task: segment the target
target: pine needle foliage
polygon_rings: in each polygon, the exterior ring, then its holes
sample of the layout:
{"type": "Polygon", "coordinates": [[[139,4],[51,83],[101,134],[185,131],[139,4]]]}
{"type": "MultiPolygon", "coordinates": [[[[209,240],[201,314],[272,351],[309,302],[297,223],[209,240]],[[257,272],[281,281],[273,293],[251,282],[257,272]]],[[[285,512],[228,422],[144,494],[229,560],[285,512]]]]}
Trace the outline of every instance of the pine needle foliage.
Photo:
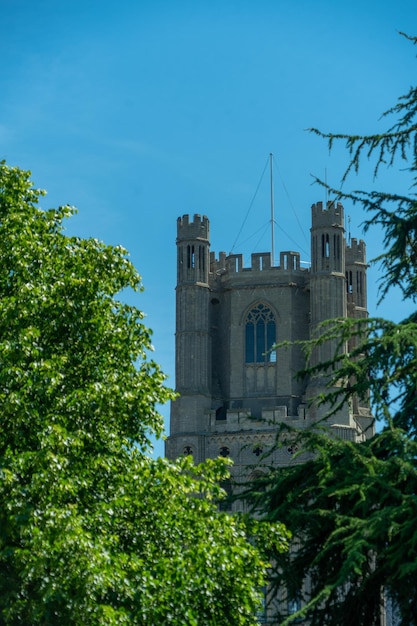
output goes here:
{"type": "MultiPolygon", "coordinates": [[[[273,468],[248,490],[248,498],[257,512],[270,521],[281,520],[293,534],[292,551],[277,556],[271,577],[278,590],[286,589],[290,599],[304,594],[301,610],[292,615],[282,615],[284,625],[301,621],[312,626],[378,626],[387,600],[395,607],[397,625],[417,626],[417,310],[399,323],[380,318],[359,320],[345,319],[330,320],[323,325],[318,339],[304,345],[307,359],[318,343],[336,339],[340,344],[329,362],[307,367],[301,376],[326,376],[329,390],[315,400],[330,407],[330,414],[356,397],[370,400],[373,412],[379,423],[378,435],[360,444],[332,438],[323,423],[312,430],[292,434],[302,454],[291,467],[273,468]],[[347,354],[342,349],[351,339],[352,350],[347,354]]],[[[330,149],[338,142],[345,142],[350,160],[342,181],[360,168],[363,158],[375,160],[374,175],[380,175],[383,167],[397,167],[406,179],[410,195],[372,191],[344,191],[329,189],[338,199],[360,204],[366,213],[365,230],[383,229],[383,252],[373,262],[381,266],[380,299],[387,298],[395,287],[411,305],[417,298],[417,88],[412,86],[382,118],[394,120],[383,134],[355,135],[324,133],[316,129],[311,130],[328,141],[330,149]]],[[[277,437],[277,447],[288,432],[284,426],[277,437]]],[[[414,45],[417,37],[405,37],[414,45]]]]}

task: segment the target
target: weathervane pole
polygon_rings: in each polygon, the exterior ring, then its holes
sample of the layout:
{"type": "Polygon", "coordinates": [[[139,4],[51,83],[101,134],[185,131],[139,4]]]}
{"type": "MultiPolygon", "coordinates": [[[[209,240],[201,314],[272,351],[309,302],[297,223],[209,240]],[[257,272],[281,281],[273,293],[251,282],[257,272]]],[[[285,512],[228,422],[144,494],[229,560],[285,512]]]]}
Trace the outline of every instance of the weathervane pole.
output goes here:
{"type": "Polygon", "coordinates": [[[269,156],[270,158],[270,190],[271,212],[271,244],[272,262],[272,266],[276,265],[275,264],[275,253],[274,246],[275,248],[274,235],[274,227],[275,223],[274,214],[274,200],[273,177],[273,155],[271,152],[269,156]]]}

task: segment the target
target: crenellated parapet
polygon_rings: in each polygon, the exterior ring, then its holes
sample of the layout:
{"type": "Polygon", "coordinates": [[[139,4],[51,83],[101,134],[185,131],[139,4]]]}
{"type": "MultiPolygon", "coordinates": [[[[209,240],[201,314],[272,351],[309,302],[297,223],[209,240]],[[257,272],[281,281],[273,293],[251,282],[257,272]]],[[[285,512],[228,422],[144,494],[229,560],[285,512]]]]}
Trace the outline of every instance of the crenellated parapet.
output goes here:
{"type": "Polygon", "coordinates": [[[307,271],[301,265],[300,253],[291,251],[285,251],[280,253],[280,266],[272,265],[271,252],[252,253],[251,258],[251,265],[246,267],[244,263],[244,258],[243,254],[232,254],[228,255],[224,252],[220,252],[218,260],[213,251],[210,255],[210,272],[219,274],[224,273],[234,274],[256,272],[269,272],[292,271],[307,271]]]}
{"type": "Polygon", "coordinates": [[[367,306],[367,288],[366,284],[367,280],[366,246],[364,241],[353,238],[350,245],[346,245],[346,283],[347,301],[349,306],[348,313],[350,317],[362,317],[365,315],[367,306]]]}
{"type": "Polygon", "coordinates": [[[220,252],[218,260],[216,256],[215,252],[210,252],[210,273],[214,275],[218,275],[222,273],[226,270],[226,258],[227,256],[225,252],[220,252]]]}
{"type": "Polygon", "coordinates": [[[177,219],[177,284],[185,285],[198,284],[207,285],[209,273],[209,222],[208,217],[195,214],[191,220],[189,215],[184,215],[177,219]]]}
{"type": "Polygon", "coordinates": [[[319,228],[336,227],[344,229],[344,210],[343,206],[340,202],[328,201],[326,207],[323,206],[323,202],[320,201],[312,205],[312,221],[313,227],[319,228]]]}
{"type": "Polygon", "coordinates": [[[187,214],[177,219],[177,242],[184,241],[191,239],[198,239],[209,240],[209,221],[207,217],[199,214],[194,214],[190,221],[190,216],[187,214]]]}
{"type": "Polygon", "coordinates": [[[312,213],[311,241],[312,269],[312,274],[326,276],[338,274],[342,278],[344,273],[345,255],[344,218],[344,209],[341,203],[328,202],[325,209],[322,202],[318,202],[311,207],[312,213]]]}
{"type": "Polygon", "coordinates": [[[366,264],[366,243],[362,240],[357,240],[356,238],[352,238],[350,245],[346,245],[346,265],[355,264],[366,264]]]}

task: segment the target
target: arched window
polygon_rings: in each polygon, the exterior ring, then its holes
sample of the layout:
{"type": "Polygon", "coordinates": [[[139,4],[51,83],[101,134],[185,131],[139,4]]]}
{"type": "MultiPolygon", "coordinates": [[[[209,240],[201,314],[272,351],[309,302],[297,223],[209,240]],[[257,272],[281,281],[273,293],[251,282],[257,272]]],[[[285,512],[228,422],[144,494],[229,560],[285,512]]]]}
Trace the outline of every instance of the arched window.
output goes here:
{"type": "Polygon", "coordinates": [[[188,245],[187,248],[187,268],[190,269],[194,269],[195,267],[195,246],[193,245],[188,245]]]}
{"type": "Polygon", "coordinates": [[[245,349],[245,363],[264,363],[276,361],[276,355],[275,351],[270,352],[272,347],[276,342],[276,323],[274,314],[268,307],[260,303],[249,312],[246,319],[245,328],[245,338],[246,342],[245,349]]]}

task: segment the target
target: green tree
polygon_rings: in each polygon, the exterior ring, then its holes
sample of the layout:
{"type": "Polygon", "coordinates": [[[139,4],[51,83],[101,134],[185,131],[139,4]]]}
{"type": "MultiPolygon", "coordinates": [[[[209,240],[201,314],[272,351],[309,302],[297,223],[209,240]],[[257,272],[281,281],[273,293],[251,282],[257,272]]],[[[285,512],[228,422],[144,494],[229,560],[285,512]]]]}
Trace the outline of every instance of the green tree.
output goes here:
{"type": "Polygon", "coordinates": [[[219,485],[229,474],[223,459],[195,467],[187,457],[175,463],[150,458],[150,435],[162,435],[162,419],[155,406],[173,396],[159,367],[150,359],[151,337],[139,310],[120,301],[119,293],[128,288],[141,290],[140,278],[121,247],[109,247],[96,240],[65,236],[62,222],[74,212],[69,206],[43,212],[37,205],[43,193],[33,187],[29,173],[0,163],[0,613],[0,624],[61,625],[171,624],[175,625],[252,624],[267,566],[259,539],[282,547],[286,541],[280,525],[266,532],[262,524],[218,513],[216,503],[223,495],[219,485]]]}
{"type": "MultiPolygon", "coordinates": [[[[305,594],[302,610],[288,618],[284,625],[305,617],[312,626],[373,626],[379,624],[385,598],[394,602],[402,626],[417,625],[417,411],[417,311],[399,323],[377,318],[366,320],[337,319],[324,324],[318,343],[338,339],[340,348],[355,336],[350,354],[338,349],[331,361],[307,368],[303,375],[329,377],[329,392],[316,400],[336,409],[356,395],[363,399],[370,398],[374,414],[381,424],[380,433],[360,445],[331,438],[324,427],[297,434],[299,449],[311,456],[309,461],[283,469],[271,468],[269,475],[252,488],[250,496],[255,508],[267,518],[284,522],[293,535],[293,548],[289,553],[276,556],[273,580],[278,587],[287,589],[290,598],[300,594],[304,581],[309,578],[310,590],[305,594]]],[[[368,214],[364,229],[382,228],[384,250],[375,261],[383,267],[380,288],[381,299],[397,287],[412,306],[417,297],[417,198],[414,192],[417,182],[417,87],[412,87],[385,116],[394,120],[385,133],[366,135],[326,134],[312,130],[328,140],[330,148],[338,141],[345,141],[351,159],[345,176],[360,167],[361,157],[375,158],[375,175],[384,167],[399,163],[411,195],[372,191],[357,191],[346,193],[332,189],[337,198],[360,203],[368,214]]],[[[307,358],[316,344],[306,345],[307,358]]],[[[409,38],[415,45],[417,38],[409,38]]]]}

